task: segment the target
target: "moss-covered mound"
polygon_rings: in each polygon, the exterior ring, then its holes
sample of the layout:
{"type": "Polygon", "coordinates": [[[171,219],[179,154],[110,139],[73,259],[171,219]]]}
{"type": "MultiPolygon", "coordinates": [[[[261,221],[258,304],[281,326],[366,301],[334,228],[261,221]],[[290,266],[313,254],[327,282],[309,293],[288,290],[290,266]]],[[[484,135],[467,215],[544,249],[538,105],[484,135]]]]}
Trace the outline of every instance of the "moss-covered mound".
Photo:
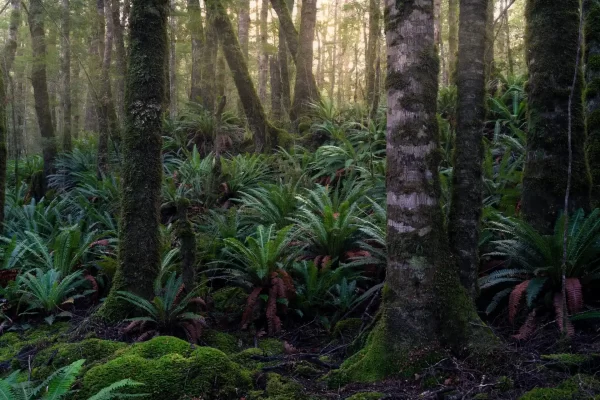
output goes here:
{"type": "Polygon", "coordinates": [[[158,337],[148,342],[131,347],[112,360],[92,368],[83,376],[81,389],[77,395],[77,399],[86,399],[103,388],[126,377],[145,384],[136,391],[149,394],[149,398],[164,400],[175,400],[187,397],[201,398],[206,400],[217,399],[237,399],[250,390],[251,380],[249,372],[230,360],[226,354],[214,348],[200,347],[188,352],[190,345],[186,343],[185,350],[174,338],[158,337]],[[153,354],[150,349],[157,349],[158,353],[166,353],[169,347],[164,345],[170,341],[175,351],[161,355],[153,354]]]}
{"type": "Polygon", "coordinates": [[[556,388],[538,388],[531,391],[522,396],[519,400],[596,400],[600,399],[600,381],[585,375],[576,375],[565,381],[556,388]]]}
{"type": "Polygon", "coordinates": [[[119,356],[133,356],[133,355],[148,359],[156,359],[171,354],[178,354],[187,357],[195,349],[190,343],[178,338],[170,336],[158,336],[148,341],[134,344],[133,346],[127,348],[120,353],[119,356]]]}
{"type": "Polygon", "coordinates": [[[353,395],[347,398],[346,400],[379,400],[384,398],[387,396],[383,393],[377,392],[361,392],[353,395]]]}
{"type": "Polygon", "coordinates": [[[254,400],[302,400],[307,398],[303,391],[303,389],[301,385],[291,379],[283,377],[280,374],[270,373],[266,377],[266,385],[264,391],[255,391],[251,394],[250,398],[254,400]]]}

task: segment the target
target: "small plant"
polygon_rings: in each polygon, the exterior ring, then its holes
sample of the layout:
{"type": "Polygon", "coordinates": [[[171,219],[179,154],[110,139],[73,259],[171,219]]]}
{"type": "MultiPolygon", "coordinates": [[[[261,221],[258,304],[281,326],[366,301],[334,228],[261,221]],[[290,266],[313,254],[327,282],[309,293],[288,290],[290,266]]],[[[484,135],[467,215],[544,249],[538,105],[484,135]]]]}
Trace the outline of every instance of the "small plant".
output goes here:
{"type": "Polygon", "coordinates": [[[119,291],[117,296],[133,305],[143,316],[127,319],[130,323],[125,329],[125,333],[132,333],[137,335],[137,341],[143,341],[160,334],[175,335],[182,332],[191,343],[197,343],[206,324],[204,317],[189,309],[193,307],[205,306],[204,300],[198,296],[198,289],[191,290],[184,295],[185,287],[181,278],[173,271],[163,285],[161,279],[156,279],[154,287],[155,297],[149,301],[138,295],[124,291],[119,291]]]}
{"type": "MultiPolygon", "coordinates": [[[[562,271],[564,214],[557,219],[553,235],[542,235],[525,222],[514,218],[504,218],[499,221],[491,223],[495,232],[505,238],[491,242],[495,249],[489,256],[500,257],[506,260],[506,267],[481,278],[479,284],[482,289],[501,287],[492,300],[486,310],[488,314],[494,311],[504,298],[509,297],[509,321],[514,321],[518,313],[522,300],[525,299],[527,307],[531,311],[527,321],[517,336],[519,338],[527,338],[535,327],[535,310],[541,306],[554,310],[559,328],[563,329],[562,271]]],[[[575,213],[569,220],[567,244],[566,287],[568,313],[573,314],[580,312],[584,304],[582,286],[600,277],[600,210],[596,209],[587,218],[581,210],[575,213]]],[[[573,333],[573,326],[567,322],[568,335],[573,333]]]]}

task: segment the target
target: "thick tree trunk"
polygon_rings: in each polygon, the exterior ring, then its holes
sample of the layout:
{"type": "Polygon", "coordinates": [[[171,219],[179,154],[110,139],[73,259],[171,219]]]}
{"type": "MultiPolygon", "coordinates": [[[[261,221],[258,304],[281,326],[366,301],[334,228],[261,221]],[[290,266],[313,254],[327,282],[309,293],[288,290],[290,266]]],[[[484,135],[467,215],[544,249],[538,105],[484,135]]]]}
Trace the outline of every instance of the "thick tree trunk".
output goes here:
{"type": "Polygon", "coordinates": [[[19,26],[21,22],[21,0],[11,0],[11,10],[9,26],[9,32],[3,55],[3,70],[6,77],[8,77],[9,73],[12,69],[16,54],[17,47],[18,45],[17,38],[19,26]]]}
{"type": "Polygon", "coordinates": [[[72,135],[71,131],[72,115],[71,88],[71,56],[70,33],[70,0],[61,0],[62,11],[61,42],[62,57],[61,61],[62,89],[63,123],[63,151],[69,151],[72,149],[72,135]]]}
{"type": "Polygon", "coordinates": [[[379,0],[369,0],[369,26],[368,41],[366,55],[366,81],[367,101],[367,105],[371,105],[373,102],[375,90],[375,68],[377,48],[379,43],[380,29],[380,17],[381,13],[380,11],[379,0]]]}
{"type": "Polygon", "coordinates": [[[46,48],[44,22],[44,8],[42,0],[30,0],[28,17],[32,43],[32,55],[31,80],[34,93],[35,107],[39,127],[42,138],[42,147],[44,164],[43,171],[43,178],[41,192],[45,192],[47,183],[48,176],[54,172],[54,162],[57,151],[56,141],[51,113],[46,71],[46,48]]]}
{"type": "Polygon", "coordinates": [[[267,147],[267,141],[276,137],[278,131],[269,122],[251,79],[246,61],[243,55],[232,25],[223,6],[219,0],[207,0],[207,6],[214,15],[214,21],[226,60],[232,73],[240,99],[243,105],[246,117],[249,125],[253,132],[255,149],[255,152],[263,152],[267,147]]]}
{"type": "MultiPolygon", "coordinates": [[[[281,19],[279,22],[279,33],[278,56],[280,66],[279,66],[282,85],[281,90],[282,104],[284,112],[288,114],[291,107],[291,95],[288,53],[288,47],[286,41],[286,35],[281,25],[281,19]]],[[[293,0],[288,0],[286,4],[285,0],[284,2],[287,6],[288,16],[293,8],[293,0]]],[[[291,16],[289,20],[291,22],[291,16]]]]}
{"type": "Polygon", "coordinates": [[[170,87],[169,93],[170,105],[169,109],[171,118],[174,118],[177,113],[177,68],[176,45],[176,34],[177,26],[175,17],[176,5],[175,0],[171,0],[170,10],[169,25],[169,89],[170,87]]]}
{"type": "Polygon", "coordinates": [[[585,138],[583,107],[581,94],[582,80],[579,70],[575,87],[571,88],[575,72],[579,33],[579,0],[552,1],[540,0],[528,0],[526,4],[526,32],[527,62],[529,69],[529,82],[527,86],[529,127],[527,145],[527,153],[523,181],[522,210],[524,218],[538,230],[543,233],[551,233],[559,211],[563,209],[567,178],[569,117],[568,113],[570,91],[574,90],[572,109],[572,152],[573,156],[571,196],[569,212],[579,208],[590,209],[590,184],[584,152],[585,138]]]}
{"type": "Polygon", "coordinates": [[[80,100],[81,96],[80,81],[80,74],[81,66],[79,60],[76,59],[72,66],[72,73],[71,79],[72,83],[71,87],[72,107],[72,137],[76,139],[79,137],[80,124],[81,116],[81,109],[80,100]]]}
{"type": "Polygon", "coordinates": [[[205,109],[212,113],[215,111],[216,95],[216,68],[218,48],[219,46],[217,33],[214,21],[216,17],[211,9],[208,6],[206,10],[207,19],[206,38],[205,47],[202,65],[202,87],[201,91],[202,95],[202,103],[205,109]]]}
{"type": "Polygon", "coordinates": [[[594,208],[600,205],[600,0],[584,0],[584,9],[586,21],[585,28],[585,76],[586,84],[585,99],[588,143],[587,147],[592,183],[592,189],[591,196],[594,208]]]}
{"type": "Polygon", "coordinates": [[[460,0],[459,46],[457,75],[458,97],[457,124],[455,141],[452,198],[450,214],[449,235],[452,250],[458,262],[461,282],[474,299],[477,293],[479,229],[482,206],[483,129],[486,112],[485,102],[486,88],[485,65],[484,66],[487,8],[488,0],[460,0]]]}
{"type": "Polygon", "coordinates": [[[313,56],[313,44],[316,21],[317,5],[317,0],[304,0],[302,4],[301,15],[301,19],[298,46],[298,50],[296,58],[296,78],[294,88],[294,97],[292,106],[290,112],[290,118],[294,124],[298,124],[302,118],[306,116],[310,109],[310,103],[318,101],[319,96],[312,70],[313,56]]]}
{"type": "Polygon", "coordinates": [[[192,55],[191,78],[190,101],[199,101],[202,95],[201,91],[202,71],[201,67],[202,63],[202,57],[204,42],[204,36],[200,4],[200,0],[187,0],[187,8],[189,21],[188,26],[191,35],[192,55]]]}
{"type": "Polygon", "coordinates": [[[119,263],[110,293],[99,313],[108,321],[119,321],[127,315],[130,308],[118,295],[118,291],[126,290],[147,298],[153,297],[153,283],[160,266],[160,233],[159,229],[162,171],[161,151],[162,143],[162,123],[166,85],[166,71],[168,52],[167,19],[169,12],[169,0],[133,0],[130,18],[130,46],[129,69],[126,81],[126,127],[123,137],[122,195],[119,246],[119,263]]]}
{"type": "Polygon", "coordinates": [[[283,113],[282,110],[282,95],[281,90],[282,84],[280,71],[279,67],[280,63],[277,57],[271,57],[270,62],[270,72],[271,94],[271,112],[272,120],[276,122],[276,123],[281,122],[283,113]]]}
{"type": "Polygon", "coordinates": [[[260,33],[259,52],[258,75],[258,94],[260,99],[263,104],[267,104],[267,84],[269,64],[267,49],[268,43],[268,27],[267,23],[269,7],[269,0],[262,0],[260,14],[260,33]]]}
{"type": "Polygon", "coordinates": [[[439,66],[434,40],[433,0],[424,0],[417,2],[401,2],[386,0],[386,28],[388,52],[387,185],[387,231],[388,265],[380,320],[370,335],[365,348],[347,360],[337,374],[340,383],[363,381],[378,381],[390,376],[410,377],[444,357],[447,348],[477,350],[486,353],[479,345],[492,345],[496,342],[480,321],[473,304],[460,284],[457,271],[451,257],[439,200],[440,184],[438,179],[439,151],[436,111],[439,66]]]}
{"type": "Polygon", "coordinates": [[[124,106],[125,92],[125,78],[127,74],[127,64],[124,34],[124,28],[121,21],[120,4],[120,0],[110,0],[112,3],[112,13],[114,37],[116,85],[116,92],[114,97],[115,101],[115,107],[119,122],[121,126],[124,124],[125,118],[124,106]]]}
{"type": "Polygon", "coordinates": [[[291,17],[291,8],[294,6],[292,2],[292,7],[288,8],[289,6],[286,2],[286,0],[271,0],[271,4],[277,15],[279,20],[279,28],[285,38],[288,49],[295,63],[296,61],[298,50],[298,32],[291,17]]]}
{"type": "Polygon", "coordinates": [[[459,6],[459,0],[449,0],[448,5],[448,67],[449,71],[448,73],[450,84],[456,84],[456,69],[457,65],[458,43],[459,6]]]}

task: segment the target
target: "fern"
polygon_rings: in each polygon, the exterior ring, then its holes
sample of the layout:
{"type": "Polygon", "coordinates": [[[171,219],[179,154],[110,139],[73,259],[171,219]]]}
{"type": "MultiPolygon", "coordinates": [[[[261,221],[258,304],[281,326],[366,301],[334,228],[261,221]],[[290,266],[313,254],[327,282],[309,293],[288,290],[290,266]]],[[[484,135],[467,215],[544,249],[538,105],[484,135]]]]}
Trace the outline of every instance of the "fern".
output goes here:
{"type": "Polygon", "coordinates": [[[139,398],[148,396],[148,394],[136,394],[122,393],[121,390],[138,387],[145,385],[143,383],[137,382],[130,379],[123,379],[112,384],[102,389],[97,393],[89,398],[88,400],[107,400],[129,398],[139,398]]]}

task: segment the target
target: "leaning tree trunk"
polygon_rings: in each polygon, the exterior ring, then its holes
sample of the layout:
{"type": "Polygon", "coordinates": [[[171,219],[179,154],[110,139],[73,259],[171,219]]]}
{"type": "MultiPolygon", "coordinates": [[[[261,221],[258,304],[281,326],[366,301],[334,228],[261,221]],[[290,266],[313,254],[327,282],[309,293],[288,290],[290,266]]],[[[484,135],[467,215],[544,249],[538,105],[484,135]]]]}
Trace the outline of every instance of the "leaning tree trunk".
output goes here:
{"type": "Polygon", "coordinates": [[[169,13],[169,0],[133,0],[130,18],[130,50],[128,74],[126,80],[126,121],[122,144],[123,157],[121,215],[119,245],[119,263],[110,293],[99,313],[106,320],[119,321],[127,315],[130,308],[118,295],[119,291],[125,290],[147,298],[153,297],[153,283],[160,268],[160,214],[162,167],[161,155],[162,139],[162,123],[166,90],[166,69],[168,53],[167,20],[169,13]]]}
{"type": "Polygon", "coordinates": [[[272,140],[277,137],[278,131],[268,120],[262,104],[253,85],[248,69],[247,63],[243,54],[231,23],[225,9],[219,0],[207,0],[206,5],[214,15],[214,25],[218,32],[218,36],[222,44],[222,48],[228,65],[232,73],[235,84],[244,109],[245,114],[249,125],[253,132],[254,140],[255,152],[259,153],[267,149],[269,139],[272,140]]]}
{"type": "Polygon", "coordinates": [[[474,299],[477,292],[479,228],[482,206],[482,197],[483,129],[486,112],[485,102],[486,90],[486,81],[484,60],[486,46],[485,42],[486,36],[487,2],[492,0],[460,0],[459,45],[457,79],[458,96],[457,125],[455,141],[452,200],[450,213],[449,234],[451,247],[459,266],[461,282],[474,299]]]}
{"type": "Polygon", "coordinates": [[[366,79],[367,105],[370,106],[373,102],[376,88],[375,87],[375,72],[377,48],[379,42],[380,28],[380,4],[379,0],[369,0],[369,28],[368,41],[366,55],[366,79]]]}
{"type": "Polygon", "coordinates": [[[71,56],[70,33],[70,0],[61,0],[62,10],[62,23],[61,48],[62,52],[61,67],[61,72],[63,81],[62,87],[63,91],[62,95],[63,115],[63,151],[70,151],[72,148],[72,135],[71,131],[72,123],[71,80],[71,56]]]}
{"type": "Polygon", "coordinates": [[[192,58],[191,77],[190,101],[198,102],[202,95],[201,91],[202,71],[201,67],[202,63],[202,56],[204,37],[201,9],[199,0],[187,0],[187,8],[189,21],[188,24],[188,29],[191,35],[191,53],[192,58]]]}
{"type": "Polygon", "coordinates": [[[290,114],[291,121],[297,126],[301,119],[307,115],[310,109],[310,104],[318,100],[319,96],[312,70],[313,56],[313,42],[316,23],[317,5],[317,0],[305,0],[302,2],[301,15],[301,19],[297,53],[296,58],[296,78],[294,88],[294,96],[290,114]]]}
{"type": "Polygon", "coordinates": [[[524,218],[535,228],[544,234],[552,232],[557,216],[563,209],[567,179],[569,114],[568,116],[570,90],[574,91],[571,117],[572,121],[572,180],[570,206],[572,211],[579,208],[590,209],[590,184],[584,151],[585,137],[582,96],[582,78],[578,70],[576,85],[572,88],[573,78],[575,73],[579,34],[579,0],[548,1],[544,0],[528,0],[526,4],[526,34],[527,62],[529,69],[529,81],[527,86],[529,130],[527,140],[527,154],[523,179],[522,210],[524,218]]]}
{"type": "Polygon", "coordinates": [[[45,193],[47,185],[47,179],[54,171],[54,163],[57,151],[57,148],[52,117],[51,113],[46,71],[46,47],[44,21],[44,8],[42,0],[30,0],[28,19],[32,42],[32,52],[33,60],[31,70],[31,80],[34,93],[35,107],[38,123],[42,140],[42,148],[44,164],[41,183],[41,187],[35,189],[36,192],[45,193]]]}
{"type": "Polygon", "coordinates": [[[485,352],[479,345],[492,345],[496,342],[477,315],[474,305],[460,284],[457,271],[452,261],[439,200],[440,184],[438,177],[439,156],[438,129],[436,110],[439,65],[434,38],[433,0],[423,0],[416,2],[401,2],[386,0],[386,30],[388,49],[387,188],[387,242],[388,264],[380,319],[370,336],[364,349],[347,360],[336,374],[339,383],[381,380],[390,376],[410,377],[443,358],[447,349],[467,349],[485,352]]]}
{"type": "Polygon", "coordinates": [[[458,11],[459,4],[459,0],[449,0],[448,5],[448,73],[449,79],[452,84],[456,84],[456,72],[458,48],[458,35],[459,15],[458,11]]]}
{"type": "Polygon", "coordinates": [[[588,143],[587,147],[592,183],[591,197],[595,208],[600,205],[600,0],[584,0],[584,9],[586,21],[585,28],[585,41],[586,45],[585,54],[585,74],[586,86],[585,97],[588,143]]]}

